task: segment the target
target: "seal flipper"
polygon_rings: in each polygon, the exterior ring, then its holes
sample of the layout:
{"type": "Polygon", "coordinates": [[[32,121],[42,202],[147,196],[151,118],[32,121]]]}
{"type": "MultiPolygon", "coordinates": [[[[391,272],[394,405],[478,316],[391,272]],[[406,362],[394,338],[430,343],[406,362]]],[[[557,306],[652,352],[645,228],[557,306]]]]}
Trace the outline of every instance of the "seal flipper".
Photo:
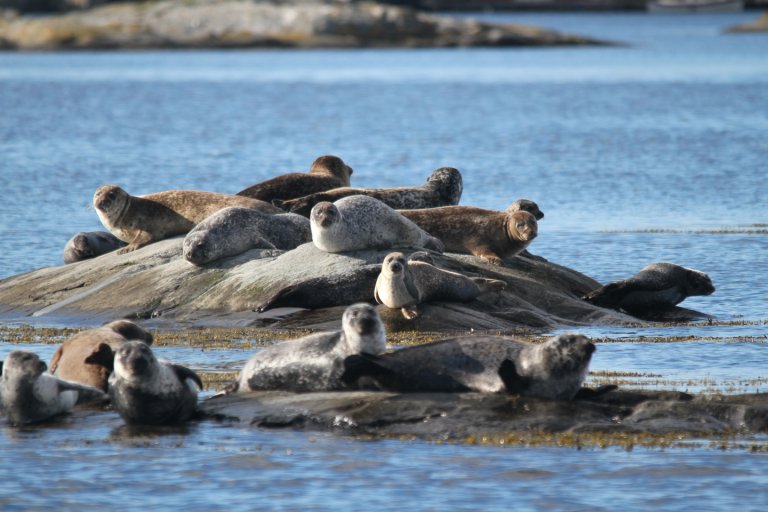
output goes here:
{"type": "Polygon", "coordinates": [[[199,376],[193,371],[183,366],[174,364],[168,364],[174,371],[181,382],[185,383],[187,379],[191,379],[202,391],[203,387],[203,384],[199,376]]]}
{"type": "Polygon", "coordinates": [[[530,386],[531,378],[521,376],[517,371],[514,361],[506,358],[501,364],[499,368],[498,373],[504,385],[507,392],[511,394],[521,394],[527,390],[530,386]]]}
{"type": "MultiPolygon", "coordinates": [[[[111,372],[114,368],[114,352],[108,344],[101,342],[96,348],[85,360],[86,364],[98,365],[106,368],[111,372]]],[[[53,359],[52,364],[53,366],[53,359]]]]}
{"type": "Polygon", "coordinates": [[[49,370],[50,374],[54,374],[62,355],[63,351],[63,346],[59,346],[51,358],[49,370]]]}
{"type": "Polygon", "coordinates": [[[70,391],[75,391],[77,396],[75,405],[87,404],[97,402],[104,402],[108,400],[108,395],[99,389],[86,385],[61,379],[57,379],[58,389],[59,393],[70,391]]]}
{"type": "Polygon", "coordinates": [[[344,372],[341,377],[341,381],[348,386],[353,387],[360,386],[359,380],[365,377],[372,379],[381,387],[377,381],[383,377],[391,376],[394,372],[380,364],[380,357],[369,354],[357,354],[346,357],[343,362],[344,372]]]}
{"type": "Polygon", "coordinates": [[[586,387],[581,387],[574,396],[572,400],[590,400],[607,393],[618,389],[618,385],[602,385],[595,389],[586,387]]]}

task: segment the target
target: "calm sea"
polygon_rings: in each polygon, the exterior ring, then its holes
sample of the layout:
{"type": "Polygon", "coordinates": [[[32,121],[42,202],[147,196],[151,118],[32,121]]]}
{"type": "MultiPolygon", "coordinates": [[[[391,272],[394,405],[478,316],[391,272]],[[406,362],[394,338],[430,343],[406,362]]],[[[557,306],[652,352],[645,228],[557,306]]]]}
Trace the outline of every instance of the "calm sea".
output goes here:
{"type": "MultiPolygon", "coordinates": [[[[457,166],[465,178],[464,204],[501,209],[520,196],[536,200],[546,215],[530,251],[604,281],[626,278],[653,261],[670,261],[708,272],[717,288],[715,295],[687,300],[683,305],[712,314],[721,323],[681,327],[582,329],[592,336],[631,342],[599,344],[591,370],[651,373],[663,383],[643,385],[694,391],[765,392],[768,369],[768,203],[768,36],[721,34],[724,28],[753,18],[758,14],[663,15],[629,14],[532,14],[483,17],[534,24],[629,43],[622,47],[523,49],[109,52],[0,54],[0,278],[60,263],[63,245],[77,231],[102,229],[89,202],[97,186],[116,182],[135,195],[176,188],[233,192],[278,173],[305,169],[319,154],[338,154],[354,168],[353,185],[373,187],[420,184],[437,166],[457,166]],[[660,344],[638,342],[653,336],[691,340],[660,344]]],[[[392,440],[366,442],[334,435],[271,431],[203,423],[170,435],[133,436],[109,413],[76,414],[58,426],[15,430],[0,423],[0,509],[135,509],[151,507],[197,510],[404,508],[431,510],[651,510],[765,510],[768,505],[768,455],[706,448],[601,449],[481,447],[392,440]]],[[[237,351],[201,351],[170,347],[161,354],[201,370],[238,368],[249,354],[237,351]]],[[[28,345],[47,360],[54,346],[28,345]]],[[[18,346],[0,341],[0,359],[18,346]]]]}

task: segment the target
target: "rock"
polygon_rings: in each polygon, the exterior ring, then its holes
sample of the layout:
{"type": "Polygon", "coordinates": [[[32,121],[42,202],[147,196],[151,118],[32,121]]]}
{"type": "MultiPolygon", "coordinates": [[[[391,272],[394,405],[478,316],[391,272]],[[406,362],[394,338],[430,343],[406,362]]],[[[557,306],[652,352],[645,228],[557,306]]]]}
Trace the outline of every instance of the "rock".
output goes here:
{"type": "Polygon", "coordinates": [[[730,27],[725,30],[726,33],[745,33],[768,32],[768,12],[764,12],[760,17],[753,21],[737,25],[730,27]]]}

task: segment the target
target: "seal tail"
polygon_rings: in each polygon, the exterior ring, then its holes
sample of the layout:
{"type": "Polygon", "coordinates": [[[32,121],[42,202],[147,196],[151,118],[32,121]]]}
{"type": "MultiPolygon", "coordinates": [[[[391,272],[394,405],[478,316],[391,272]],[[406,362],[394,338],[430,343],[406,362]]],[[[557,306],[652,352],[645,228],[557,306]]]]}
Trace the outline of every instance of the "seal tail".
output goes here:
{"type": "Polygon", "coordinates": [[[517,371],[514,361],[506,359],[500,365],[498,373],[508,393],[513,394],[521,394],[530,388],[531,378],[521,376],[517,371]]]}

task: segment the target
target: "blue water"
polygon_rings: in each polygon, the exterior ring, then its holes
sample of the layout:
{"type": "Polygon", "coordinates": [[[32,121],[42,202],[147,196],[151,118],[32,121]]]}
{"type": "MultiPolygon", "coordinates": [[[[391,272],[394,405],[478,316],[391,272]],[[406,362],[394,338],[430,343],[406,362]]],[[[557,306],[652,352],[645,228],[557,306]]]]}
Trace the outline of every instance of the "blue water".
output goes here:
{"type": "MultiPolygon", "coordinates": [[[[654,16],[636,13],[493,15],[494,20],[521,21],[630,44],[624,47],[509,49],[0,53],[0,278],[61,263],[63,244],[77,231],[102,229],[89,202],[97,186],[116,182],[135,195],[180,187],[232,192],[278,173],[305,169],[318,154],[338,154],[354,168],[353,185],[376,187],[421,183],[437,167],[450,164],[463,172],[465,187],[462,203],[501,209],[520,196],[536,200],[546,215],[530,251],[605,282],[630,276],[651,261],[670,261],[708,272],[718,290],[711,296],[688,299],[684,305],[710,314],[725,324],[666,327],[591,327],[578,329],[595,338],[632,342],[600,343],[591,370],[652,374],[636,385],[690,391],[765,392],[768,363],[768,235],[747,232],[768,221],[768,57],[766,35],[721,35],[722,28],[754,18],[756,14],[654,16]],[[643,337],[685,338],[674,343],[641,343],[643,337]],[[673,232],[643,232],[662,227],[673,232]]],[[[764,510],[768,505],[766,455],[706,447],[644,450],[462,446],[398,440],[365,442],[340,435],[272,431],[205,422],[173,434],[138,436],[124,430],[114,413],[79,412],[59,425],[19,430],[0,424],[0,508],[7,509],[172,508],[201,509],[338,509],[345,507],[489,510],[716,509],[764,510]]],[[[163,347],[160,354],[203,371],[237,370],[249,352],[163,347]]],[[[48,359],[55,345],[24,345],[48,359]]],[[[19,346],[0,342],[0,358],[19,346]]]]}

